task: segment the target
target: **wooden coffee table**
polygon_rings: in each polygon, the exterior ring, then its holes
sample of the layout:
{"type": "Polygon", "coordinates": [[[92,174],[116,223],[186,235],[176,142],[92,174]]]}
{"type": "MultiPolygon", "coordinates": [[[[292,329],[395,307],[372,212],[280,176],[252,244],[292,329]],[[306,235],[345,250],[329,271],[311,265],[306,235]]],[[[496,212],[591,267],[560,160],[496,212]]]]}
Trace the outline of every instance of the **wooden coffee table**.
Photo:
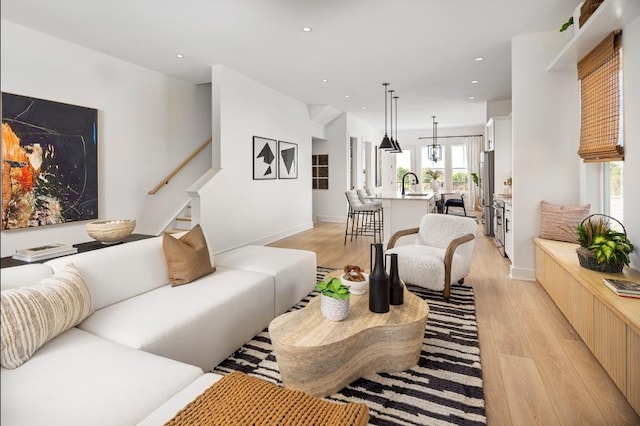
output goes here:
{"type": "MultiPolygon", "coordinates": [[[[284,386],[291,389],[301,390],[315,396],[323,397],[333,394],[358,378],[375,373],[403,371],[417,364],[420,356],[429,309],[425,301],[405,288],[404,305],[391,306],[389,312],[382,314],[370,312],[368,306],[369,293],[362,295],[351,295],[349,317],[343,321],[335,322],[325,319],[320,310],[320,296],[313,298],[305,308],[278,316],[269,324],[269,331],[284,386]]],[[[337,271],[331,276],[340,276],[343,271],[337,271]]]]}

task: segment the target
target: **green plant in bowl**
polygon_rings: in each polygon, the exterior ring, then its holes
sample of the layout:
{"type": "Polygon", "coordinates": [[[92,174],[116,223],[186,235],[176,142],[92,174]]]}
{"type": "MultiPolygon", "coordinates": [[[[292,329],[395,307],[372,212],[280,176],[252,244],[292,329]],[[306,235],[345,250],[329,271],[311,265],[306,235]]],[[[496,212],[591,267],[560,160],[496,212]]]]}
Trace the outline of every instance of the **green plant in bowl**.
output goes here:
{"type": "Polygon", "coordinates": [[[325,296],[340,300],[345,300],[349,299],[350,292],[348,287],[342,284],[341,280],[337,278],[332,278],[327,281],[322,281],[318,282],[315,289],[325,296]]]}
{"type": "Polygon", "coordinates": [[[593,215],[588,217],[579,225],[575,228],[578,242],[580,246],[577,250],[581,265],[590,269],[598,270],[604,272],[620,272],[624,266],[630,264],[629,254],[634,250],[634,246],[627,237],[626,232],[622,232],[612,229],[608,216],[602,215],[593,215]]]}

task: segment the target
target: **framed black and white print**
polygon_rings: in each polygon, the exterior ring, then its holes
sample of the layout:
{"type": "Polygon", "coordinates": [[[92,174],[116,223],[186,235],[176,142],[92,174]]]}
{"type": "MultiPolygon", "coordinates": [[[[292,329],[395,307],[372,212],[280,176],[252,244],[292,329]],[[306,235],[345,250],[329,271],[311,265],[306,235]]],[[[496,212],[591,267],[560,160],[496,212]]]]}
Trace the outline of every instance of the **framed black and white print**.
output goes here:
{"type": "Polygon", "coordinates": [[[278,177],[281,179],[298,179],[298,144],[282,141],[278,141],[278,169],[279,173],[278,177]]]}
{"type": "Polygon", "coordinates": [[[261,180],[276,179],[277,175],[277,142],[276,140],[254,136],[253,139],[253,180],[261,180]]]}

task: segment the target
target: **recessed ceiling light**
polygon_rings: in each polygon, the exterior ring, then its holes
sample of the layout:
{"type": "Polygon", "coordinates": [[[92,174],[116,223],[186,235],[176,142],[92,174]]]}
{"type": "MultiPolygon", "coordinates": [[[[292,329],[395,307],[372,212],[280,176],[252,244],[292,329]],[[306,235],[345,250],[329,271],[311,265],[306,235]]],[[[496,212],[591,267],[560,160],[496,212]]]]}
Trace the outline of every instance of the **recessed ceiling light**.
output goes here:
{"type": "Polygon", "coordinates": [[[367,108],[368,107],[364,106],[363,105],[362,110],[366,110],[367,108]]]}
{"type": "Polygon", "coordinates": [[[350,97],[350,95],[346,95],[343,97],[348,98],[350,97]]]}
{"type": "Polygon", "coordinates": [[[311,32],[312,30],[312,28],[310,27],[303,27],[302,30],[304,32],[311,32]]]}
{"type": "Polygon", "coordinates": [[[480,82],[477,80],[473,80],[472,79],[471,84],[476,84],[480,82]]]}
{"type": "Polygon", "coordinates": [[[483,61],[484,59],[484,57],[477,57],[476,56],[475,61],[483,61]]]}
{"type": "Polygon", "coordinates": [[[469,96],[468,99],[473,100],[475,99],[475,96],[469,96]]]}
{"type": "Polygon", "coordinates": [[[327,83],[328,81],[328,79],[322,79],[323,84],[324,83],[327,83]]]}
{"type": "Polygon", "coordinates": [[[180,59],[184,58],[184,55],[183,54],[179,54],[179,53],[175,55],[177,59],[178,58],[180,59]]]}

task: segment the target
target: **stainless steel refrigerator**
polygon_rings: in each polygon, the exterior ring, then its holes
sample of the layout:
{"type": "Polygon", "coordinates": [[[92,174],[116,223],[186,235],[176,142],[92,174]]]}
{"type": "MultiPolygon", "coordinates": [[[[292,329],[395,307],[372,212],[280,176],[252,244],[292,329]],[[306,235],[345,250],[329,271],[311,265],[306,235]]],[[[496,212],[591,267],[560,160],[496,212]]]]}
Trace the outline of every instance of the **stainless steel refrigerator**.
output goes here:
{"type": "Polygon", "coordinates": [[[493,236],[494,234],[493,224],[494,220],[493,217],[494,213],[493,206],[494,182],[494,151],[481,151],[479,170],[480,170],[480,194],[482,202],[482,225],[484,233],[488,236],[493,236]]]}

